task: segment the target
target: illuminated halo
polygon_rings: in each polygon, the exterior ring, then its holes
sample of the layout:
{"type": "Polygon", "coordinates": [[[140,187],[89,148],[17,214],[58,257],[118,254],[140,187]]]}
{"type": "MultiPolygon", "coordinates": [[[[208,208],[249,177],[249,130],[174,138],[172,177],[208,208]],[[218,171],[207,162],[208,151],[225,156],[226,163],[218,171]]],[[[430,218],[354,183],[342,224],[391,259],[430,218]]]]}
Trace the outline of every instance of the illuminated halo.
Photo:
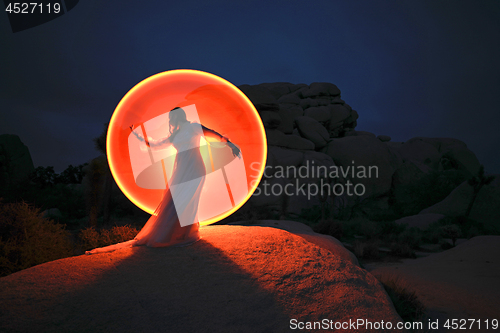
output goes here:
{"type": "Polygon", "coordinates": [[[227,146],[210,137],[200,141],[200,147],[207,170],[207,177],[200,200],[199,212],[200,224],[204,225],[216,222],[232,214],[248,200],[255,190],[262,177],[266,160],[267,151],[265,131],[260,117],[250,100],[236,87],[229,82],[213,74],[194,70],[173,70],[154,75],[142,81],[132,88],[122,99],[116,108],[111,118],[107,135],[107,156],[111,172],[118,186],[133,203],[151,215],[160,203],[168,184],[166,180],[169,176],[168,163],[171,153],[165,152],[160,154],[141,151],[140,146],[133,146],[130,141],[131,131],[130,126],[147,135],[162,133],[166,127],[161,125],[169,111],[177,107],[185,109],[189,121],[195,121],[227,137],[241,149],[242,158],[229,158],[227,146]],[[166,181],[155,181],[163,176],[166,181]],[[211,142],[207,151],[206,140],[211,142]]]}

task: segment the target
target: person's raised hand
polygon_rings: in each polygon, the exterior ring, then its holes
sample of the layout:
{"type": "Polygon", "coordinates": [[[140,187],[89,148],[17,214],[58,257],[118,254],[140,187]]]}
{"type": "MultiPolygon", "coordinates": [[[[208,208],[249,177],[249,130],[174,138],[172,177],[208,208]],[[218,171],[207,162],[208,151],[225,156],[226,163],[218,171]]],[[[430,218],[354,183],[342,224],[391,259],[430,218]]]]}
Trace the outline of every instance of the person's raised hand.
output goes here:
{"type": "Polygon", "coordinates": [[[228,145],[231,149],[232,150],[232,154],[236,157],[242,158],[241,157],[241,151],[239,147],[238,147],[233,143],[229,141],[227,143],[228,145]]]}

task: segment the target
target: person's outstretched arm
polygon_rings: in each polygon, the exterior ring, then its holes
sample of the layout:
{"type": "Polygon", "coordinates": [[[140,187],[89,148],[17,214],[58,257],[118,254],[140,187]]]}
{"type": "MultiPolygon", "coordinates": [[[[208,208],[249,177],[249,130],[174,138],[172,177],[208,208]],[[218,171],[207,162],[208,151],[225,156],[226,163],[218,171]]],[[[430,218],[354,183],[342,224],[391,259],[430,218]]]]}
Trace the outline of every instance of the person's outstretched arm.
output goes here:
{"type": "Polygon", "coordinates": [[[133,126],[129,126],[133,134],[141,141],[145,142],[147,146],[151,148],[154,147],[158,147],[171,144],[170,136],[162,139],[155,140],[148,136],[148,140],[145,140],[143,136],[134,131],[134,130],[133,126]]]}
{"type": "Polygon", "coordinates": [[[241,150],[233,143],[226,137],[217,132],[202,125],[201,124],[204,134],[213,134],[220,139],[221,142],[227,142],[228,145],[231,149],[234,156],[236,156],[240,157],[241,150]]]}

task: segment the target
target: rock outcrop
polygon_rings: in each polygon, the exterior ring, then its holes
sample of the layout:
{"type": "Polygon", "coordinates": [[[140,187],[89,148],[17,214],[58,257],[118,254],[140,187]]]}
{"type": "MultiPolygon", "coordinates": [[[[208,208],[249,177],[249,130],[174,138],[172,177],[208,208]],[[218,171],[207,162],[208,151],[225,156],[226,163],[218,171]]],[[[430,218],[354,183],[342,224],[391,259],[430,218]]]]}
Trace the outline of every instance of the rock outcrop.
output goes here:
{"type": "MultiPolygon", "coordinates": [[[[136,247],[103,254],[65,258],[33,267],[0,279],[0,331],[87,332],[92,331],[147,332],[289,332],[294,318],[299,322],[330,320],[337,322],[362,319],[373,322],[391,322],[394,326],[400,320],[381,284],[372,275],[336,253],[334,242],[329,249],[310,242],[303,237],[276,228],[235,226],[208,226],[201,229],[202,239],[193,245],[182,248],[158,248],[136,247]]],[[[345,332],[382,332],[377,329],[365,330],[361,327],[345,332]]]]}
{"type": "MultiPolygon", "coordinates": [[[[495,178],[491,184],[483,186],[478,193],[471,210],[469,217],[485,225],[488,229],[500,232],[500,226],[499,222],[500,212],[500,176],[496,175],[495,178]]],[[[420,214],[430,214],[428,213],[443,214],[449,216],[464,216],[472,198],[474,190],[467,182],[464,182],[454,190],[442,201],[421,211],[420,214]]]]}
{"type": "MultiPolygon", "coordinates": [[[[239,87],[254,104],[262,119],[265,127],[269,149],[279,148],[284,150],[278,154],[272,153],[268,154],[268,166],[286,165],[298,168],[302,167],[313,168],[310,164],[298,163],[299,155],[314,151],[317,159],[325,160],[329,157],[328,171],[314,177],[288,177],[278,180],[268,175],[260,185],[261,187],[294,184],[296,189],[304,185],[312,195],[305,195],[299,191],[289,198],[288,212],[299,213],[302,208],[309,208],[319,203],[316,188],[320,189],[321,179],[332,175],[325,181],[331,184],[345,184],[349,180],[353,185],[362,184],[364,189],[361,195],[350,195],[344,192],[341,196],[335,191],[337,206],[355,205],[369,218],[381,217],[384,210],[388,215],[387,202],[397,202],[399,206],[398,214],[405,216],[415,214],[418,210],[404,208],[406,201],[411,200],[406,190],[399,190],[400,187],[418,184],[420,179],[433,172],[442,172],[448,170],[456,170],[465,180],[478,172],[480,164],[475,155],[460,140],[447,138],[429,138],[417,137],[404,142],[391,142],[391,136],[356,130],[359,114],[341,98],[341,92],[335,84],[318,82],[308,85],[279,82],[254,85],[243,85],[239,87]],[[367,177],[350,172],[354,167],[358,172],[360,167],[376,167],[377,173],[367,177]],[[344,170],[345,175],[330,174],[330,167],[344,170]]],[[[252,197],[253,204],[274,206],[280,205],[280,194],[271,194],[265,198],[252,197]]]]}
{"type": "Polygon", "coordinates": [[[28,148],[20,139],[17,135],[3,134],[0,137],[0,182],[16,182],[28,177],[29,174],[34,171],[34,165],[28,148]]]}
{"type": "Polygon", "coordinates": [[[445,217],[445,215],[441,214],[429,213],[421,214],[409,216],[396,220],[395,223],[399,225],[406,225],[410,228],[417,228],[423,230],[427,229],[430,225],[437,222],[445,217]]]}

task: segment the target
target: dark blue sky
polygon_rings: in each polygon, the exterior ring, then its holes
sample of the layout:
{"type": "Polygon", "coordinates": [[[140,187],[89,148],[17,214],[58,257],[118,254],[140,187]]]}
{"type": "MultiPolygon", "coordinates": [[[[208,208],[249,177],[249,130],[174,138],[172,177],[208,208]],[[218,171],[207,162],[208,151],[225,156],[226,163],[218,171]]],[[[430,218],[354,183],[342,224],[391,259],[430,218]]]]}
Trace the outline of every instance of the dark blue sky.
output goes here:
{"type": "Polygon", "coordinates": [[[357,129],[391,136],[394,141],[404,141],[417,136],[458,138],[464,141],[491,173],[500,173],[500,160],[498,156],[500,113],[500,1],[311,1],[309,5],[302,1],[115,1],[84,0],[63,16],[40,26],[16,33],[11,32],[6,14],[0,16],[0,133],[17,134],[30,149],[35,166],[54,166],[59,173],[69,164],[78,165],[98,155],[91,140],[100,134],[119,101],[127,91],[144,78],[166,70],[185,68],[207,71],[222,77],[236,85],[283,81],[295,83],[332,82],[342,90],[342,98],[360,114],[357,129]]]}

